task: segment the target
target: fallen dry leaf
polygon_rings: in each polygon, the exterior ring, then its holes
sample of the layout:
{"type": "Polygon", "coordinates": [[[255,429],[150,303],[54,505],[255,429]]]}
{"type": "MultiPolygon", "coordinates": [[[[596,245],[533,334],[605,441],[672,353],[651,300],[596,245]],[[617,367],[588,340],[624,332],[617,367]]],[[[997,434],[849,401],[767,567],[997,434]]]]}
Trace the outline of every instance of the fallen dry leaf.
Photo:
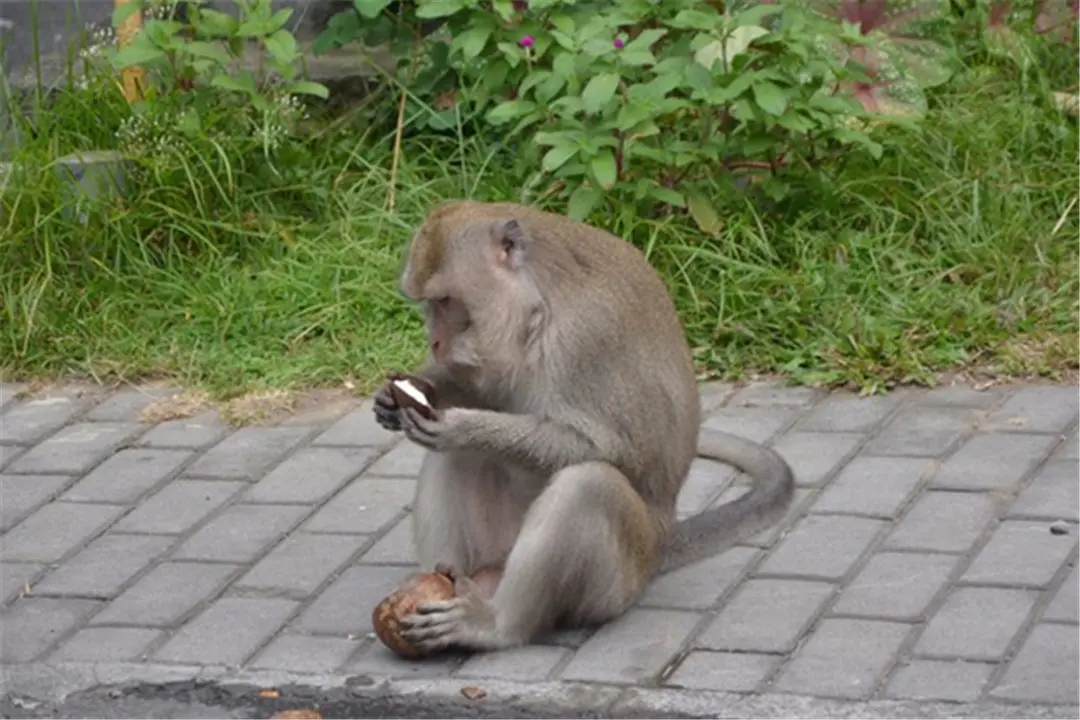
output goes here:
{"type": "Polygon", "coordinates": [[[259,690],[258,696],[264,698],[277,698],[281,695],[278,690],[273,688],[264,688],[264,689],[259,690]]]}
{"type": "Polygon", "coordinates": [[[475,686],[466,686],[461,689],[461,694],[469,700],[476,700],[484,698],[487,694],[485,689],[475,686]]]}
{"type": "Polygon", "coordinates": [[[291,709],[280,711],[271,716],[271,720],[321,720],[322,716],[316,709],[291,709]]]}

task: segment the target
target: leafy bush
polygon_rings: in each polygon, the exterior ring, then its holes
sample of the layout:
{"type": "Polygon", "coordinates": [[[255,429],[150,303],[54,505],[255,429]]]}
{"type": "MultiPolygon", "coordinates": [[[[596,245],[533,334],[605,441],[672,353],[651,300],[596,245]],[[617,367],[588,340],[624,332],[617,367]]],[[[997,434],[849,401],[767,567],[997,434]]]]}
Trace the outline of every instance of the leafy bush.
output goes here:
{"type": "MultiPolygon", "coordinates": [[[[648,206],[688,207],[702,229],[714,231],[719,217],[710,198],[752,184],[776,200],[788,192],[795,174],[853,151],[879,157],[883,150],[864,121],[892,110],[864,97],[907,76],[906,55],[889,47],[872,55],[867,47],[883,44],[853,17],[828,15],[833,3],[822,3],[815,9],[795,0],[733,4],[645,0],[418,0],[413,7],[384,0],[354,0],[356,11],[336,16],[320,41],[320,49],[355,40],[369,46],[386,42],[398,53],[398,80],[407,88],[429,128],[448,129],[462,121],[479,120],[522,148],[521,163],[537,170],[530,187],[547,184],[542,196],[565,199],[569,216],[584,218],[604,199],[648,206]],[[444,26],[417,47],[418,25],[433,18],[443,18],[444,26]]],[[[905,89],[917,118],[923,84],[913,81],[905,89]]]]}

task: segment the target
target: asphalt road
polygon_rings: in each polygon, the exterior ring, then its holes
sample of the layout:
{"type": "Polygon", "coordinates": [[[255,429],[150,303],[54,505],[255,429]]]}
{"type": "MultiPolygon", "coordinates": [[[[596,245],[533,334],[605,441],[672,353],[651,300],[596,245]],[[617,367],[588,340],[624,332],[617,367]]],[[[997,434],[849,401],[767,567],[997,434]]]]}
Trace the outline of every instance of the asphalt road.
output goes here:
{"type": "Polygon", "coordinates": [[[77,3],[72,0],[0,0],[0,44],[3,48],[5,71],[10,73],[31,66],[34,55],[34,27],[38,29],[38,43],[42,55],[66,55],[69,45],[79,30],[87,25],[107,21],[112,16],[113,0],[81,0],[77,3]]]}

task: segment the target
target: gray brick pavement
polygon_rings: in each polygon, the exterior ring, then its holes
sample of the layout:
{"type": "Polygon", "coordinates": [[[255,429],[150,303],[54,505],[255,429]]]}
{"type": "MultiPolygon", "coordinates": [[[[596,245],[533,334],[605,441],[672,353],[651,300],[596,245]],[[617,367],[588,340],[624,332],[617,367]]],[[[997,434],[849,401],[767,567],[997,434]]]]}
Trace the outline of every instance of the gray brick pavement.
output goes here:
{"type": "MultiPolygon", "coordinates": [[[[1078,704],[1078,572],[1080,469],[1077,458],[1078,389],[1049,386],[907,389],[874,398],[760,383],[704,388],[708,425],[772,443],[793,464],[799,485],[796,503],[782,524],[715,557],[653,581],[636,608],[604,627],[555,633],[524,649],[469,657],[457,653],[412,663],[389,654],[371,636],[370,611],[415,566],[408,517],[422,452],[372,422],[369,401],[358,400],[340,416],[301,424],[232,429],[211,413],[151,426],[140,423],[139,412],[163,391],[68,392],[21,398],[10,385],[0,385],[0,648],[2,663],[126,664],[155,674],[172,665],[369,676],[395,679],[458,678],[462,684],[551,682],[666,688],[675,693],[708,690],[754,695],[795,694],[845,701],[877,700],[1078,704]],[[1055,521],[1066,521],[1067,534],[1049,532],[1055,521]]],[[[746,491],[731,467],[699,459],[678,502],[683,517],[746,491]]]]}

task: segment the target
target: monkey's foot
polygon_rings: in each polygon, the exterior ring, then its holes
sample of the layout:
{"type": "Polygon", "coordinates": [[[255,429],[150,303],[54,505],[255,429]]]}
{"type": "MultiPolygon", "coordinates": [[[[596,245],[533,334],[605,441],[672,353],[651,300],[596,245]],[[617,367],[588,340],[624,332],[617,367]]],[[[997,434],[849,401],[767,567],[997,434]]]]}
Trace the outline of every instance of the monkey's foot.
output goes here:
{"type": "Polygon", "coordinates": [[[426,654],[453,647],[481,651],[501,649],[515,644],[498,631],[494,609],[482,595],[481,590],[473,580],[465,576],[455,576],[456,597],[445,601],[426,603],[419,606],[416,613],[402,619],[402,636],[426,654]]]}

